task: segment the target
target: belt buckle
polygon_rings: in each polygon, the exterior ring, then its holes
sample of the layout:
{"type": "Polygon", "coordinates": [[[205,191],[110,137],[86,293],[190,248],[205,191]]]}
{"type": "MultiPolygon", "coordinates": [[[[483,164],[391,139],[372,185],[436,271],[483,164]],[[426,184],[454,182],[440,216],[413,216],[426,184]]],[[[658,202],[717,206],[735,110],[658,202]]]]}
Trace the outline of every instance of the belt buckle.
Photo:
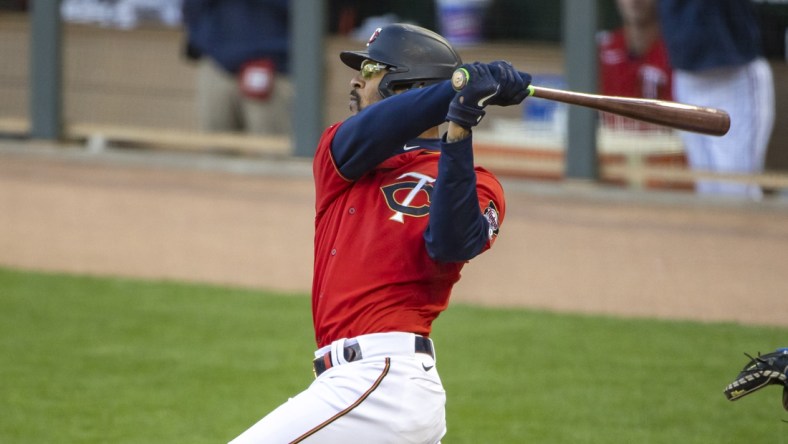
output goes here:
{"type": "Polygon", "coordinates": [[[362,352],[360,346],[356,340],[354,342],[344,346],[343,349],[343,356],[346,362],[348,363],[363,359],[362,352]]]}

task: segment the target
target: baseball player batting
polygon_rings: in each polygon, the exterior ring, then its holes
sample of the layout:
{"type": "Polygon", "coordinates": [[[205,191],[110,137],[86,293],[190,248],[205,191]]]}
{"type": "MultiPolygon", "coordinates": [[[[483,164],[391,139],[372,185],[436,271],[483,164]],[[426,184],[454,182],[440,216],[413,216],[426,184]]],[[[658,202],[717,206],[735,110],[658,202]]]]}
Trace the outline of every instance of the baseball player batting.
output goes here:
{"type": "Polygon", "coordinates": [[[319,142],[313,164],[316,192],[315,242],[312,310],[317,348],[313,365],[316,379],[308,388],[276,409],[235,439],[232,443],[438,443],[446,432],[445,393],[437,370],[436,347],[430,337],[432,323],[445,308],[464,263],[492,247],[505,214],[504,190],[493,174],[473,164],[472,129],[483,118],[486,106],[519,104],[528,94],[529,75],[522,76],[507,62],[463,64],[458,54],[443,37],[418,26],[395,24],[376,29],[363,51],[343,51],[339,59],[357,72],[350,82],[350,117],[326,129],[319,142]],[[457,93],[448,80],[460,66],[468,76],[467,85],[457,93]],[[446,133],[441,137],[439,125],[448,121],[446,133]]]}

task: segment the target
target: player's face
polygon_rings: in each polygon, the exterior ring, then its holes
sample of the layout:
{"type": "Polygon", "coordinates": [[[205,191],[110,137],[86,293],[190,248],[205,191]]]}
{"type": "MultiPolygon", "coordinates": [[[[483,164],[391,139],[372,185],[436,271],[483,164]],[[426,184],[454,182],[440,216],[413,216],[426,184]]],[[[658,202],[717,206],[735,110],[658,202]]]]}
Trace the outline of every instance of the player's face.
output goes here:
{"type": "Polygon", "coordinates": [[[383,99],[378,90],[381,79],[386,75],[386,67],[371,61],[365,61],[362,65],[361,70],[352,78],[350,83],[351,89],[349,106],[351,113],[356,114],[365,108],[383,99]]]}
{"type": "Polygon", "coordinates": [[[617,0],[618,11],[624,23],[634,25],[644,25],[652,22],[657,19],[657,9],[656,0],[617,0]]]}

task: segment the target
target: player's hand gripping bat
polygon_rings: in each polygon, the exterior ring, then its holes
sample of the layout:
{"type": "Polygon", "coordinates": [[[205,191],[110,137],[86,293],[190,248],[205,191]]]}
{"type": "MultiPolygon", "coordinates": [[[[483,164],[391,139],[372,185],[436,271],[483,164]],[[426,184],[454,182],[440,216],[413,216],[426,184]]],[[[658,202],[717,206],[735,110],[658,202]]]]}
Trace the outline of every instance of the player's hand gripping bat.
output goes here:
{"type": "MultiPolygon", "coordinates": [[[[527,87],[530,96],[591,108],[639,120],[682,130],[717,136],[725,135],[730,127],[730,117],[725,111],[718,109],[685,104],[671,101],[590,94],[530,85],[527,87]]],[[[454,72],[452,79],[452,85],[458,92],[468,83],[467,73],[461,68],[454,72]]]]}

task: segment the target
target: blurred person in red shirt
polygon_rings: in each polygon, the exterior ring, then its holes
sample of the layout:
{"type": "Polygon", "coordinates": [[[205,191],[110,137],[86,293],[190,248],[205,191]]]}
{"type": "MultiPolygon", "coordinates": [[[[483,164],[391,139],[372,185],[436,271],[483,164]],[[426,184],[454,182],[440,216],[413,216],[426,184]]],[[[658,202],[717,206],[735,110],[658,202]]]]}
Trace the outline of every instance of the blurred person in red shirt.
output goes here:
{"type": "MultiPolygon", "coordinates": [[[[601,32],[598,36],[600,93],[607,95],[647,98],[651,99],[672,100],[671,68],[665,45],[662,38],[657,6],[657,0],[616,0],[618,11],[622,21],[622,26],[614,30],[601,32]]],[[[605,126],[621,129],[656,129],[653,125],[632,120],[624,117],[603,113],[602,121],[605,126]]]]}

